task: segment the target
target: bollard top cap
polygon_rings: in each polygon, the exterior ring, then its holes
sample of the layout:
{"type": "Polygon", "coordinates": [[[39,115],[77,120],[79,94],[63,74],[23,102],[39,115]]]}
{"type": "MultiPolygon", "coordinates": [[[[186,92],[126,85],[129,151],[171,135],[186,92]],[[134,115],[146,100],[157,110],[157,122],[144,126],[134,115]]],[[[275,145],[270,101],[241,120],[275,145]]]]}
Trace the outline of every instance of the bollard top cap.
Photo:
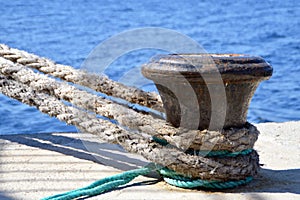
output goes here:
{"type": "Polygon", "coordinates": [[[170,76],[174,78],[181,76],[183,76],[191,81],[201,81],[205,75],[205,82],[209,81],[213,81],[215,75],[220,74],[224,81],[236,81],[241,80],[241,81],[257,79],[262,79],[260,80],[268,79],[272,74],[273,70],[269,63],[268,63],[262,58],[258,56],[252,56],[244,54],[177,54],[159,55],[152,58],[149,63],[142,65],[142,72],[144,76],[150,79],[161,78],[170,76]]]}

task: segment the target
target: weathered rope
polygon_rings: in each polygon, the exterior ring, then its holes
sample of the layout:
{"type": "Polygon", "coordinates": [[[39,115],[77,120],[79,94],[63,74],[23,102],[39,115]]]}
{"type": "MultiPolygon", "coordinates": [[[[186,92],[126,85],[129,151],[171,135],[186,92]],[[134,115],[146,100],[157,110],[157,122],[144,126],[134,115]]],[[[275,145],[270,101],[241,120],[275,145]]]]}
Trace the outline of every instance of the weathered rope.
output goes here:
{"type": "MultiPolygon", "coordinates": [[[[223,189],[237,186],[249,182],[259,169],[258,156],[253,147],[259,133],[255,126],[248,124],[241,128],[233,128],[217,131],[209,131],[189,130],[182,128],[174,128],[164,121],[154,117],[145,112],[140,112],[128,106],[119,105],[115,102],[79,89],[65,82],[60,82],[44,74],[47,74],[77,84],[89,87],[97,91],[154,109],[163,111],[161,101],[158,95],[122,85],[107,78],[89,74],[68,66],[59,65],[47,59],[0,44],[0,92],[10,97],[32,106],[49,115],[76,126],[81,130],[96,135],[107,142],[118,143],[130,152],[138,153],[154,163],[158,172],[163,175],[165,181],[173,185],[185,188],[202,187],[223,189]],[[107,120],[96,118],[97,114],[116,120],[119,124],[114,124],[107,120]],[[31,68],[36,69],[43,73],[35,73],[31,68]],[[67,106],[64,101],[70,102],[73,106],[67,106]],[[127,128],[134,129],[135,133],[130,132],[127,128]],[[166,168],[157,168],[157,166],[166,166],[166,168]]],[[[139,175],[143,175],[155,169],[147,167],[128,172],[101,180],[85,188],[60,195],[55,195],[54,199],[70,199],[98,194],[112,189],[127,183],[139,175]]]]}
{"type": "Polygon", "coordinates": [[[151,137],[145,137],[139,134],[132,133],[108,121],[98,118],[93,115],[80,110],[74,107],[67,106],[62,102],[51,96],[41,93],[35,91],[31,88],[10,78],[0,75],[0,92],[10,97],[29,105],[34,106],[42,112],[55,117],[62,121],[76,126],[81,130],[93,134],[106,141],[112,143],[118,143],[124,147],[127,151],[140,154],[150,161],[166,166],[180,174],[195,178],[200,178],[206,180],[236,180],[243,179],[246,177],[255,175],[259,167],[257,151],[253,151],[247,155],[239,155],[235,157],[229,157],[225,159],[216,157],[208,158],[196,155],[190,155],[171,146],[163,146],[153,141],[151,137]]]}
{"type": "Polygon", "coordinates": [[[228,151],[234,152],[252,148],[258,136],[258,130],[253,126],[248,124],[243,128],[232,128],[227,130],[217,131],[210,131],[206,130],[202,131],[196,130],[188,130],[181,128],[175,128],[164,121],[153,117],[150,115],[140,113],[117,104],[111,101],[76,88],[63,82],[59,82],[45,75],[35,73],[30,69],[22,65],[1,58],[0,69],[1,73],[29,86],[36,91],[45,93],[54,97],[68,101],[74,105],[96,113],[111,119],[115,119],[121,124],[128,127],[165,140],[169,143],[184,150],[188,148],[198,150],[198,148],[204,149],[228,151]]]}
{"type": "Polygon", "coordinates": [[[136,103],[160,111],[164,111],[160,97],[156,93],[150,92],[146,92],[137,88],[126,86],[120,83],[114,81],[104,76],[99,77],[98,75],[90,74],[80,70],[76,70],[70,66],[63,65],[54,63],[54,62],[48,59],[39,57],[33,54],[23,51],[17,49],[11,48],[4,44],[0,44],[0,56],[16,63],[22,64],[27,66],[38,70],[42,72],[62,79],[63,80],[84,86],[88,87],[96,91],[104,93],[108,95],[124,99],[132,103],[136,103]]]}

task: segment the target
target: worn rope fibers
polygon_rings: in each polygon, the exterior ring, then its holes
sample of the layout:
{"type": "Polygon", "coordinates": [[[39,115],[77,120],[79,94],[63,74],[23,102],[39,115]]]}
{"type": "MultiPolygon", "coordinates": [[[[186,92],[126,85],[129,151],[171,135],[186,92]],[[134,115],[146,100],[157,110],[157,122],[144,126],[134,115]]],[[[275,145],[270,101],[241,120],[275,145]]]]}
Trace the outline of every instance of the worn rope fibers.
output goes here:
{"type": "MultiPolygon", "coordinates": [[[[259,167],[257,153],[252,149],[259,133],[253,125],[247,124],[241,128],[233,128],[217,131],[210,131],[188,130],[181,128],[174,128],[164,121],[156,118],[145,112],[141,112],[128,106],[120,105],[115,102],[79,89],[72,85],[58,81],[46,75],[50,75],[72,83],[79,84],[115,97],[122,98],[132,103],[136,103],[163,112],[161,101],[157,94],[144,92],[136,88],[128,87],[107,78],[89,74],[68,66],[60,65],[46,59],[0,44],[0,91],[4,94],[29,105],[35,106],[42,112],[76,126],[81,130],[97,135],[108,142],[117,142],[130,152],[134,152],[161,166],[165,166],[169,168],[160,168],[159,171],[168,183],[182,187],[194,187],[199,186],[211,188],[228,188],[249,182],[259,167]],[[119,124],[135,130],[135,134],[122,127],[105,120],[97,118],[95,114],[99,114],[108,118],[117,120],[119,124]],[[65,105],[62,100],[71,102],[75,107],[65,105]],[[32,69],[42,72],[36,74],[32,69]],[[204,155],[212,156],[208,157],[200,156],[207,151],[204,155]],[[90,111],[96,113],[91,115],[90,111]]],[[[124,183],[130,179],[126,179],[118,183],[124,183]]],[[[111,182],[112,188],[118,186],[111,182]]]]}

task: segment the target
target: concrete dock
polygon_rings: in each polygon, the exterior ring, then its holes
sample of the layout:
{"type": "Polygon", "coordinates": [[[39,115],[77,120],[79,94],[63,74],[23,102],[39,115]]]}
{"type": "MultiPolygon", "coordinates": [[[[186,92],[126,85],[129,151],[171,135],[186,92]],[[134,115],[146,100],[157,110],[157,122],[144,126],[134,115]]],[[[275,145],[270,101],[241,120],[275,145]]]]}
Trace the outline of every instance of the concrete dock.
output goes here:
{"type": "MultiPolygon", "coordinates": [[[[20,199],[33,200],[60,193],[88,185],[92,182],[111,175],[146,165],[147,161],[139,156],[127,153],[121,147],[101,142],[95,137],[89,134],[69,133],[46,133],[39,134],[0,135],[0,200],[7,200],[20,199]]],[[[300,199],[300,121],[296,122],[256,124],[261,133],[255,147],[260,155],[260,162],[263,166],[258,175],[250,184],[233,189],[221,191],[190,190],[173,187],[153,177],[146,177],[142,176],[137,178],[129,184],[121,188],[89,199],[161,199],[165,200],[170,199],[215,199],[281,199],[300,199]]]]}

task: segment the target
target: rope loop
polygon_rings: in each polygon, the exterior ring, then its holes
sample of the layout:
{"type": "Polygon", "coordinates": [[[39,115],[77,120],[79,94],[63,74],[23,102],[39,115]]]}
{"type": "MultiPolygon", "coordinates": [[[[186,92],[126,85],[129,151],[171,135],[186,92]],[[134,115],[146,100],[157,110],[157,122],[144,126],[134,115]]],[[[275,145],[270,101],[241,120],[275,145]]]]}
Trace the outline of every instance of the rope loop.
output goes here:
{"type": "MultiPolygon", "coordinates": [[[[110,191],[119,187],[120,186],[125,185],[131,181],[135,178],[141,175],[146,175],[151,172],[156,171],[161,174],[165,182],[171,185],[182,188],[195,188],[220,189],[227,189],[236,187],[242,185],[246,184],[252,181],[253,177],[251,176],[245,178],[240,180],[230,180],[226,181],[212,180],[192,179],[192,178],[181,175],[174,171],[162,166],[155,163],[151,163],[146,166],[141,168],[128,171],[98,180],[86,187],[79,189],[74,190],[64,193],[44,198],[41,200],[70,200],[75,199],[81,197],[89,197],[101,194],[105,192],[110,191]]],[[[235,154],[229,156],[236,156],[241,154],[245,154],[247,152],[235,152],[235,154]]]]}

